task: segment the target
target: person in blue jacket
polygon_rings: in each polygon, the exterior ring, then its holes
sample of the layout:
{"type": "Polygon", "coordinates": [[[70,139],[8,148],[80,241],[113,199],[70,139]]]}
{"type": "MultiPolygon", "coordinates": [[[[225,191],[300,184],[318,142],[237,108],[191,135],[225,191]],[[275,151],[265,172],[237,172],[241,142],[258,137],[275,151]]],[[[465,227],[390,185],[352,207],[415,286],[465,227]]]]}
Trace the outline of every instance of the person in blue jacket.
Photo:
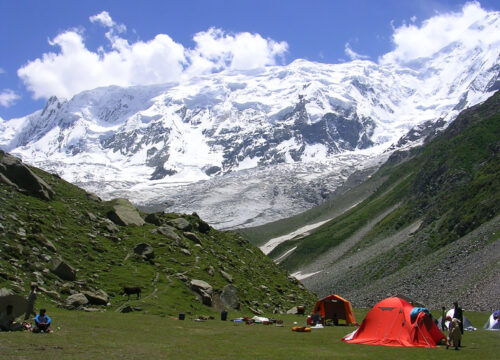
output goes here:
{"type": "Polygon", "coordinates": [[[38,333],[41,332],[51,332],[50,325],[51,325],[51,321],[50,317],[46,314],[46,309],[40,309],[40,313],[36,315],[34,319],[35,323],[35,327],[32,331],[38,333]]]}

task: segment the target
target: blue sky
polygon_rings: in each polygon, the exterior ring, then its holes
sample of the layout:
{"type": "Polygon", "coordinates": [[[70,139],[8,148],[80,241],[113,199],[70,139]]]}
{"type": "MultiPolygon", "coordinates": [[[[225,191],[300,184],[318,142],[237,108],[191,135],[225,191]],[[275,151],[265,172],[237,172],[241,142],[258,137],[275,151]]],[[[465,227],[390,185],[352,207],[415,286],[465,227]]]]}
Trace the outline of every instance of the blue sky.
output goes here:
{"type": "MultiPolygon", "coordinates": [[[[132,85],[172,81],[180,81],[190,75],[220,71],[228,68],[241,69],[277,64],[285,65],[298,58],[327,63],[338,63],[360,58],[377,62],[380,57],[395,49],[394,35],[400,29],[410,26],[418,28],[427,20],[440,15],[460,12],[466,2],[447,0],[339,0],[279,1],[273,0],[231,1],[217,0],[151,1],[110,1],[0,0],[0,118],[7,119],[26,115],[44,106],[48,97],[53,94],[63,97],[69,97],[82,90],[111,84],[132,85]]],[[[496,0],[485,0],[473,5],[486,11],[500,11],[500,2],[496,0]]]]}

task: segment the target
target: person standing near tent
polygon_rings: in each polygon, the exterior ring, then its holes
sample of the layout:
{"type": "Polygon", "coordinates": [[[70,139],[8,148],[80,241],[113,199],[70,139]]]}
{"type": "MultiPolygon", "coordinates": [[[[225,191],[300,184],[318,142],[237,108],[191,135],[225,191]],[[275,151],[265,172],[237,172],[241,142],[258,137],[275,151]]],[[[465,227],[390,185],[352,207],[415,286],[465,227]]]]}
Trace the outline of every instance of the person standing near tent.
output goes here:
{"type": "Polygon", "coordinates": [[[446,309],[443,305],[442,310],[441,319],[441,323],[439,324],[442,331],[443,331],[447,329],[446,324],[446,309]]]}
{"type": "Polygon", "coordinates": [[[36,315],[35,311],[34,313],[34,308],[35,302],[37,298],[37,284],[33,283],[31,285],[31,290],[27,298],[28,306],[25,315],[24,320],[28,320],[29,319],[31,315],[36,315]]]}
{"type": "Polygon", "coordinates": [[[454,318],[450,321],[449,326],[449,331],[447,348],[447,350],[450,345],[454,346],[456,351],[460,347],[461,339],[462,335],[460,330],[461,322],[458,318],[454,318]]]}
{"type": "MultiPolygon", "coordinates": [[[[457,301],[456,301],[453,303],[454,307],[454,313],[453,318],[455,318],[459,320],[460,321],[459,326],[461,335],[463,335],[464,331],[463,326],[463,312],[461,306],[460,308],[457,301]]],[[[461,336],[460,339],[458,341],[458,346],[461,347],[461,336]]]]}

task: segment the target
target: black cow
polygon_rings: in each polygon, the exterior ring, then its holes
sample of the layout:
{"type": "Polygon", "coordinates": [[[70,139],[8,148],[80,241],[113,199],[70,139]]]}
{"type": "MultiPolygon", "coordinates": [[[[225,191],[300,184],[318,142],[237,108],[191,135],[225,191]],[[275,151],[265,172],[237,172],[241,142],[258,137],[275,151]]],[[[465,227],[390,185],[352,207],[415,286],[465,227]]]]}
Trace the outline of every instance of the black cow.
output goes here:
{"type": "Polygon", "coordinates": [[[124,286],[123,289],[123,294],[128,296],[128,300],[130,299],[130,295],[132,294],[136,294],[137,295],[137,299],[139,299],[141,295],[141,288],[139,287],[128,287],[124,286]]]}

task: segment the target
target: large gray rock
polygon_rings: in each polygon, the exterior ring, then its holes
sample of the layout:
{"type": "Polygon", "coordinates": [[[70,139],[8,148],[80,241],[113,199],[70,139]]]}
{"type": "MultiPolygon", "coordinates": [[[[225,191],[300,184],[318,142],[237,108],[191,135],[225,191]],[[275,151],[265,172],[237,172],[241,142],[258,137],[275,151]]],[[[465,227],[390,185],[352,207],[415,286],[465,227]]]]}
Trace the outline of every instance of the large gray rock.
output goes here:
{"type": "Polygon", "coordinates": [[[180,241],[181,239],[179,235],[175,232],[175,228],[171,226],[165,225],[160,227],[155,231],[171,239],[176,241],[180,241]]]}
{"type": "Polygon", "coordinates": [[[212,304],[212,297],[213,289],[211,285],[206,282],[202,280],[200,280],[192,279],[190,283],[192,289],[201,296],[202,302],[204,305],[211,306],[212,304]]]}
{"type": "Polygon", "coordinates": [[[112,210],[107,213],[108,218],[118,225],[125,226],[133,225],[136,226],[141,226],[145,224],[145,222],[140,215],[137,209],[126,199],[116,199],[111,202],[112,206],[112,210]]]}
{"type": "Polygon", "coordinates": [[[222,290],[222,292],[220,296],[222,302],[225,308],[235,309],[239,309],[240,307],[240,303],[238,294],[238,290],[235,286],[231,285],[226,285],[222,290]]]}
{"type": "Polygon", "coordinates": [[[154,258],[154,250],[151,245],[150,245],[146,243],[140,243],[134,248],[134,252],[138,255],[142,257],[147,260],[154,258]]]}
{"type": "Polygon", "coordinates": [[[15,294],[13,290],[5,288],[1,288],[0,291],[0,297],[9,296],[9,295],[13,295],[15,294]]]}
{"type": "Polygon", "coordinates": [[[98,290],[94,292],[88,291],[84,291],[83,293],[87,299],[89,304],[94,305],[107,305],[109,301],[109,297],[107,293],[102,290],[98,290]]]}
{"type": "Polygon", "coordinates": [[[63,261],[59,259],[55,259],[53,262],[52,270],[51,271],[56,275],[63,280],[71,281],[75,281],[76,279],[76,271],[69,265],[63,261]]]}
{"type": "Polygon", "coordinates": [[[170,219],[170,224],[176,228],[182,231],[190,231],[192,228],[192,226],[190,222],[183,218],[179,218],[171,220],[170,219]]]}
{"type": "Polygon", "coordinates": [[[159,226],[163,225],[162,224],[162,221],[160,215],[163,213],[149,213],[145,218],[145,222],[159,226]]]}
{"type": "Polygon", "coordinates": [[[9,154],[7,154],[2,151],[0,154],[0,174],[2,174],[0,181],[1,181],[10,185],[15,184],[17,190],[27,194],[35,196],[45,200],[52,200],[55,194],[52,188],[43,180],[31,171],[32,170],[19,159],[9,154]]]}
{"type": "Polygon", "coordinates": [[[184,235],[187,238],[198,244],[202,245],[202,241],[201,240],[195,233],[189,232],[185,232],[184,235]]]}
{"type": "Polygon", "coordinates": [[[89,302],[86,296],[82,293],[76,293],[76,294],[68,296],[68,297],[65,302],[65,307],[69,309],[76,309],[88,304],[89,302]]]}

